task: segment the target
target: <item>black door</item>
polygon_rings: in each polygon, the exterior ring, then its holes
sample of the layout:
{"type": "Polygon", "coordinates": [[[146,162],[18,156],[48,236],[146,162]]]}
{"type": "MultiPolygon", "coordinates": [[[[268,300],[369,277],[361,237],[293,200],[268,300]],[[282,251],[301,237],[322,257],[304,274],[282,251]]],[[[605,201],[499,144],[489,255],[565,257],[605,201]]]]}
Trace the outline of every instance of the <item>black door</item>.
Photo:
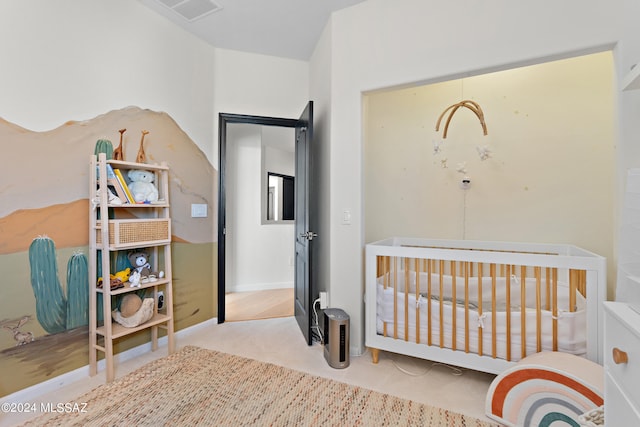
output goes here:
{"type": "Polygon", "coordinates": [[[312,328],[311,316],[313,297],[311,282],[311,253],[313,246],[313,240],[317,235],[310,227],[314,223],[310,217],[314,215],[309,207],[310,171],[310,147],[313,131],[313,102],[310,101],[300,117],[298,126],[296,126],[295,167],[295,262],[294,284],[295,306],[294,312],[297,322],[308,344],[312,344],[311,326],[312,328]]]}
{"type": "Polygon", "coordinates": [[[226,141],[227,123],[241,123],[295,128],[296,148],[296,172],[294,188],[295,194],[295,238],[295,246],[296,254],[294,283],[295,305],[294,310],[296,319],[307,342],[311,346],[311,311],[313,300],[313,294],[310,281],[311,273],[310,258],[314,233],[310,229],[310,224],[315,224],[314,213],[309,210],[310,203],[309,190],[311,182],[311,160],[309,152],[313,128],[313,102],[310,101],[299,119],[292,119],[219,113],[219,175],[218,220],[218,323],[223,323],[225,319],[225,270],[226,184],[226,141]]]}

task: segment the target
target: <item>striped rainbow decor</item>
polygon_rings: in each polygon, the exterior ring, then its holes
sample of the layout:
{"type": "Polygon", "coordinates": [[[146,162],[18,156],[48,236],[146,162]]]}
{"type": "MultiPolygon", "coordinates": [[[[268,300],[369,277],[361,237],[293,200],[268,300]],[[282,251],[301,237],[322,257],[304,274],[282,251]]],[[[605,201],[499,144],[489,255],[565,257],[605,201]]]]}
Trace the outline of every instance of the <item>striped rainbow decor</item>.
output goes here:
{"type": "Polygon", "coordinates": [[[526,357],[496,377],[491,384],[487,395],[485,408],[487,416],[508,426],[555,427],[565,426],[580,427],[578,416],[603,404],[604,382],[604,372],[603,367],[584,358],[566,353],[552,352],[543,352],[526,357]]]}

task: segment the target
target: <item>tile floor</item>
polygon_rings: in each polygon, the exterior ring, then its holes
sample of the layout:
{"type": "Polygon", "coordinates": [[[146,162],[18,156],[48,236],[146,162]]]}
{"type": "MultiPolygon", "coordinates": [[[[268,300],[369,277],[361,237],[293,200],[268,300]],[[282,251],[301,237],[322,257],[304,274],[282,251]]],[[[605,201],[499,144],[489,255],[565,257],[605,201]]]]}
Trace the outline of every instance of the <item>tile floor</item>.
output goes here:
{"type": "MultiPolygon", "coordinates": [[[[485,396],[493,375],[463,369],[461,375],[454,375],[454,371],[445,366],[435,365],[431,362],[394,354],[382,352],[378,365],[372,364],[369,351],[360,356],[350,355],[350,367],[343,369],[332,369],[324,359],[322,345],[307,346],[294,318],[286,317],[272,319],[225,323],[220,325],[211,323],[182,331],[176,335],[176,345],[178,349],[186,345],[193,345],[261,360],[364,387],[435,406],[443,407],[489,421],[484,415],[485,396]]],[[[79,396],[104,382],[104,371],[93,377],[84,377],[46,394],[29,398],[29,402],[72,402],[79,396]]],[[[166,346],[161,346],[158,351],[147,353],[116,365],[116,376],[120,377],[150,361],[166,355],[166,346]]],[[[25,415],[17,416],[0,413],[0,427],[17,425],[29,418],[25,415]]]]}

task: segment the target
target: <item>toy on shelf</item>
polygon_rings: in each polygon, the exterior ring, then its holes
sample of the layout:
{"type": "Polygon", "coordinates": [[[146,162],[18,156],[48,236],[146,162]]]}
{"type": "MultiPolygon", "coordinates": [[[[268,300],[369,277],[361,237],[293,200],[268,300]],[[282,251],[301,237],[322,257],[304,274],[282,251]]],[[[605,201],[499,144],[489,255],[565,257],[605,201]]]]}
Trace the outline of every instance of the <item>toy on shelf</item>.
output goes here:
{"type": "Polygon", "coordinates": [[[141,282],[141,277],[140,273],[136,270],[134,270],[131,274],[129,278],[130,287],[140,287],[141,282]]]}
{"type": "Polygon", "coordinates": [[[112,159],[113,155],[113,147],[111,141],[105,138],[97,139],[94,150],[94,154],[97,155],[100,153],[105,153],[106,159],[108,160],[112,159]]]}
{"type": "Polygon", "coordinates": [[[143,145],[145,136],[150,132],[146,130],[142,130],[141,132],[142,134],[140,142],[140,146],[137,154],[136,161],[138,163],[146,163],[146,156],[143,145]]]}
{"type": "Polygon", "coordinates": [[[155,176],[153,172],[146,170],[133,169],[128,171],[127,175],[131,181],[128,186],[130,191],[132,194],[136,203],[154,202],[158,201],[158,190],[155,184],[154,185],[155,176]]]}
{"type": "Polygon", "coordinates": [[[137,295],[132,293],[124,296],[119,310],[115,309],[112,313],[112,318],[118,323],[126,327],[136,327],[148,321],[153,316],[154,310],[154,298],[146,298],[143,300],[137,295]]]}
{"type": "Polygon", "coordinates": [[[148,253],[144,251],[137,251],[133,252],[129,252],[128,255],[129,262],[130,262],[133,269],[142,276],[148,276],[151,271],[151,267],[148,261],[149,257],[148,253]]]}
{"type": "Polygon", "coordinates": [[[119,130],[120,136],[120,141],[118,147],[115,147],[117,148],[113,150],[113,159],[116,160],[124,161],[123,142],[123,133],[127,130],[125,129],[121,129],[119,130]]]}
{"type": "MultiPolygon", "coordinates": [[[[131,252],[128,255],[129,260],[134,270],[139,276],[134,279],[136,282],[135,286],[141,286],[139,285],[157,281],[160,278],[164,277],[164,271],[156,272],[152,271],[150,263],[148,262],[149,256],[148,252],[137,250],[139,251],[131,252]]],[[[133,281],[131,286],[134,286],[133,281]]]]}
{"type": "MultiPolygon", "coordinates": [[[[119,289],[125,287],[124,283],[128,281],[130,276],[131,268],[126,268],[126,269],[118,272],[114,274],[110,274],[110,289],[113,290],[119,289]]],[[[102,288],[104,280],[101,276],[97,281],[97,287],[102,288]]]]}

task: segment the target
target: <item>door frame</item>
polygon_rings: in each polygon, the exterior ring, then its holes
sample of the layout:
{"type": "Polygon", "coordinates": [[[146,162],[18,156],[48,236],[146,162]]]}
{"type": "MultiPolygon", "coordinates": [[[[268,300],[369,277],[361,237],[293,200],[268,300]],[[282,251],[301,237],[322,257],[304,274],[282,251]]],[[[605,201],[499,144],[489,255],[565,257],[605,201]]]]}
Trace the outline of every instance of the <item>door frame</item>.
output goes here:
{"type": "Polygon", "coordinates": [[[225,322],[225,283],[226,279],[225,264],[226,253],[225,244],[226,210],[226,168],[227,124],[250,124],[291,128],[296,128],[301,122],[297,119],[224,113],[219,113],[218,129],[219,141],[219,158],[218,201],[218,252],[217,256],[218,266],[218,290],[217,294],[218,298],[218,313],[217,318],[219,324],[225,322]]]}

